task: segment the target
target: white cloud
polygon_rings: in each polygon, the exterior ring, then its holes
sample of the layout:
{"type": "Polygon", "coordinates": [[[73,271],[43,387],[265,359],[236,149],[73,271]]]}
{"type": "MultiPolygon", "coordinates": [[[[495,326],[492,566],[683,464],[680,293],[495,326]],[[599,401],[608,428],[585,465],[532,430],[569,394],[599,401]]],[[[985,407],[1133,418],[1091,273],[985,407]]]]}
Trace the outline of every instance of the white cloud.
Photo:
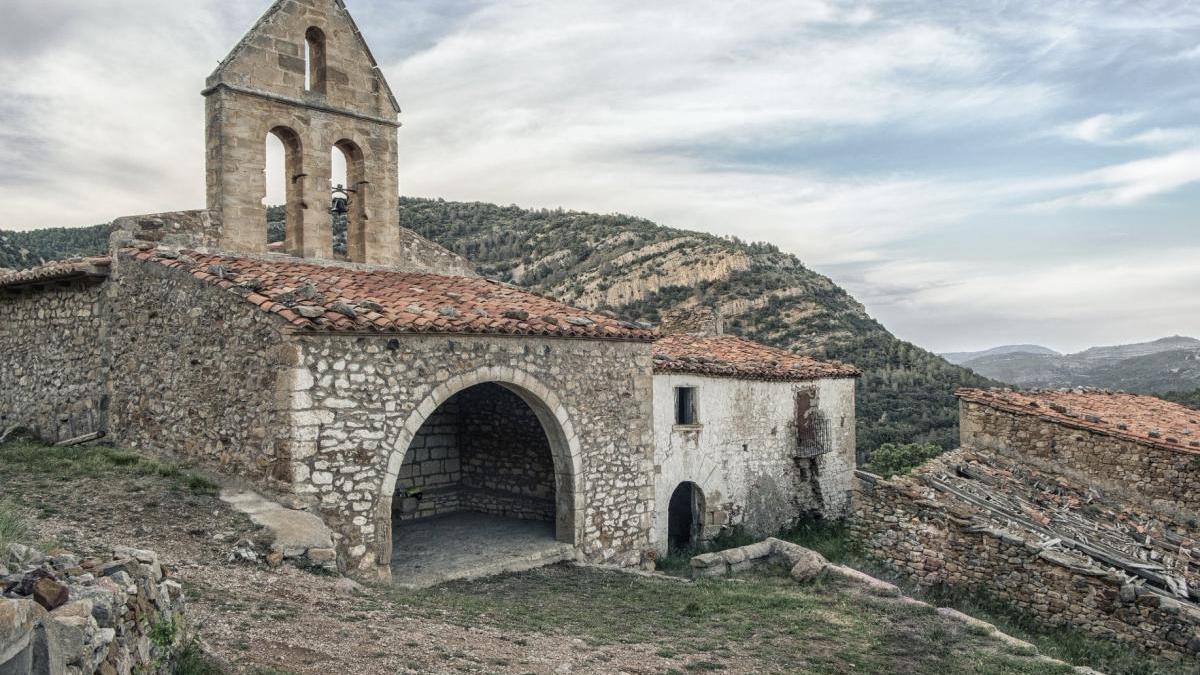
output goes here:
{"type": "Polygon", "coordinates": [[[1090,143],[1107,143],[1113,141],[1117,133],[1142,118],[1141,113],[1133,113],[1117,115],[1104,113],[1093,116],[1069,125],[1065,125],[1059,128],[1059,133],[1067,138],[1090,143]]]}
{"type": "Polygon", "coordinates": [[[1035,340],[1064,351],[1178,334],[1200,334],[1200,282],[1200,246],[1173,250],[1135,249],[1114,255],[1081,260],[1008,261],[988,263],[910,259],[890,261],[873,266],[854,284],[863,298],[881,308],[884,319],[902,335],[925,334],[923,345],[945,351],[1035,340]]]}
{"type": "Polygon", "coordinates": [[[1028,208],[1035,211],[1050,212],[1070,208],[1126,207],[1144,202],[1149,199],[1200,182],[1200,145],[1159,156],[1115,165],[1044,182],[1046,188],[1066,190],[1068,194],[1036,202],[1028,208]]]}

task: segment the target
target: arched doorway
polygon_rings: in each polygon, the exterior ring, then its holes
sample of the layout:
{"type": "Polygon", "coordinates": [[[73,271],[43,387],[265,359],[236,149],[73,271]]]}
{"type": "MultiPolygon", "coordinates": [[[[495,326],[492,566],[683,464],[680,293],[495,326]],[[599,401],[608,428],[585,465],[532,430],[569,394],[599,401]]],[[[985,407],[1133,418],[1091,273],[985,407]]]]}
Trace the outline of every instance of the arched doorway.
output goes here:
{"type": "Polygon", "coordinates": [[[485,381],[454,393],[427,415],[412,436],[398,470],[391,501],[391,570],[396,581],[419,584],[472,576],[475,570],[518,569],[568,558],[574,544],[574,492],[571,468],[560,466],[564,439],[554,417],[544,405],[521,387],[485,381]]]}
{"type": "Polygon", "coordinates": [[[691,482],[683,482],[676,487],[671,496],[668,507],[668,551],[688,550],[701,542],[703,532],[704,496],[699,486],[691,482]]]}

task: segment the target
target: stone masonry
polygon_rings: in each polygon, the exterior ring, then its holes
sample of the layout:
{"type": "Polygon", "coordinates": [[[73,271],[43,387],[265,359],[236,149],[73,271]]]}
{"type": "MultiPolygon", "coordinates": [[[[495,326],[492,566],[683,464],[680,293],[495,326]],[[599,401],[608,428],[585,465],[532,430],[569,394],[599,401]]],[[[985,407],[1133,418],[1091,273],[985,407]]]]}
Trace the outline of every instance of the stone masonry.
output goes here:
{"type": "Polygon", "coordinates": [[[984,593],[1021,609],[1040,624],[1052,628],[1070,626],[1103,638],[1115,640],[1170,659],[1195,658],[1200,652],[1200,606],[1185,599],[1173,598],[1132,581],[1129,576],[1080,554],[1054,546],[1053,541],[1024,529],[979,523],[971,517],[977,511],[924,485],[922,477],[943,471],[957,458],[949,455],[917,476],[887,480],[859,471],[851,531],[870,557],[921,586],[946,586],[984,593]]]}
{"type": "Polygon", "coordinates": [[[162,674],[173,672],[173,656],[188,642],[191,632],[186,618],[183,588],[159,562],[155,552],[124,547],[116,549],[109,558],[79,558],[65,551],[53,551],[49,556],[20,544],[11,544],[0,555],[0,673],[44,675],[78,674],[129,675],[133,673],[162,674]]]}
{"type": "Polygon", "coordinates": [[[651,387],[649,347],[635,343],[410,336],[398,339],[303,336],[300,342],[299,366],[293,371],[293,474],[298,492],[319,498],[323,517],[342,537],[341,546],[360,570],[389,562],[392,498],[408,448],[427,416],[456,393],[474,385],[497,381],[520,391],[544,425],[553,450],[557,503],[557,538],[577,546],[583,556],[591,561],[636,564],[648,544],[653,487],[650,481],[653,440],[649,424],[651,387]]]}
{"type": "Polygon", "coordinates": [[[258,254],[266,251],[265,207],[260,202],[266,193],[264,144],[268,134],[277,135],[286,149],[287,207],[286,252],[302,257],[332,258],[332,220],[328,209],[330,200],[331,152],[336,146],[347,156],[348,187],[354,189],[348,229],[348,256],[351,261],[390,264],[399,257],[397,103],[352,18],[340,0],[285,0],[275,3],[210,76],[206,88],[208,208],[223,228],[221,248],[258,254]]]}
{"type": "Polygon", "coordinates": [[[277,0],[206,82],[208,209],[126,217],[113,222],[109,256],[0,275],[0,423],[29,427],[49,440],[103,431],[114,444],[194,461],[249,480],[328,525],[340,569],[362,575],[390,576],[394,523],[461,510],[554,524],[523,523],[528,531],[553,531],[552,554],[632,567],[653,557],[656,506],[665,506],[669,493],[656,495],[656,465],[670,476],[700,466],[726,512],[767,529],[804,510],[842,516],[853,445],[853,369],[726,336],[715,346],[694,335],[664,343],[651,326],[571,306],[478,276],[466,260],[398,226],[397,102],[341,0],[277,0]],[[656,463],[656,407],[655,380],[676,377],[718,380],[709,388],[738,397],[768,396],[771,416],[749,415],[762,429],[733,428],[713,414],[702,444],[656,463]],[[263,173],[268,133],[285,145],[287,189],[285,254],[268,250],[263,173]],[[347,156],[351,195],[347,260],[332,260],[329,181],[334,147],[347,156]],[[832,423],[829,447],[812,448],[786,421],[800,419],[796,386],[812,390],[820,405],[804,409],[832,423]],[[716,476],[724,466],[747,469],[728,491],[716,476]],[[697,457],[717,447],[719,458],[697,457]]]}
{"type": "Polygon", "coordinates": [[[107,291],[113,308],[108,326],[108,349],[113,371],[122,374],[109,380],[111,440],[127,447],[190,458],[253,479],[290,480],[289,447],[291,443],[286,408],[290,395],[284,375],[292,357],[278,324],[262,313],[249,310],[235,295],[197,288],[193,278],[162,267],[148,266],[118,256],[116,271],[107,291]]]}
{"type": "Polygon", "coordinates": [[[0,434],[13,427],[25,427],[41,437],[56,442],[103,430],[107,421],[107,356],[101,336],[104,287],[96,277],[52,284],[39,292],[23,290],[0,291],[0,354],[0,434]]]}
{"type": "MultiPolygon", "coordinates": [[[[1147,434],[1144,438],[1123,437],[1099,428],[1087,428],[1089,422],[1081,415],[1077,420],[1049,418],[1044,413],[1055,413],[1044,406],[1041,411],[1025,409],[1017,413],[1007,406],[971,399],[962,399],[960,406],[960,430],[963,446],[1015,454],[1058,465],[1063,470],[1080,473],[1099,484],[1137,499],[1149,501],[1159,500],[1194,513],[1200,513],[1200,492],[1194,487],[1200,479],[1200,449],[1163,447],[1163,443],[1147,434]]],[[[1192,413],[1193,421],[1181,420],[1180,425],[1191,428],[1196,437],[1200,437],[1200,413],[1192,413]]],[[[1120,431],[1117,425],[1130,426],[1114,419],[1113,430],[1120,431]]],[[[1160,433],[1160,440],[1164,442],[1171,433],[1160,433]]],[[[1109,394],[1095,394],[1107,398],[1109,394]]],[[[1190,438],[1179,433],[1181,439],[1190,438]]]]}

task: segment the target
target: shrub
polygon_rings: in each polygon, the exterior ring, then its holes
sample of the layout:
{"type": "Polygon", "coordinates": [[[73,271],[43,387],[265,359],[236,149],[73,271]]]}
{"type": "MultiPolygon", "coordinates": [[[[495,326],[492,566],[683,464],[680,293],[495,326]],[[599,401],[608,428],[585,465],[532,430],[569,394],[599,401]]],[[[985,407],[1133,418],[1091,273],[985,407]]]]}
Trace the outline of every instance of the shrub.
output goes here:
{"type": "Polygon", "coordinates": [[[920,444],[901,444],[885,443],[872,452],[865,468],[886,478],[907,473],[914,468],[935,457],[941,455],[944,451],[942,447],[932,443],[920,444]]]}

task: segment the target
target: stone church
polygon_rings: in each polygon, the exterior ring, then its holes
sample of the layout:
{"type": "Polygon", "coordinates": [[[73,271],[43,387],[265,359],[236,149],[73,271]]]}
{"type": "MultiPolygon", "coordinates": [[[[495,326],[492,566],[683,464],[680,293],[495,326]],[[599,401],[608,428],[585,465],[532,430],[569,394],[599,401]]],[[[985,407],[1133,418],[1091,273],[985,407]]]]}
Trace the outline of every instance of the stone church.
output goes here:
{"type": "Polygon", "coordinates": [[[576,559],[631,566],[738,526],[766,534],[808,513],[837,518],[847,513],[854,459],[854,385],[859,372],[723,334],[718,318],[702,311],[680,312],[657,329],[570,306],[477,276],[469,262],[402,227],[398,215],[399,105],[342,0],[278,0],[221,63],[206,83],[207,209],[117,219],[108,256],[60,262],[0,277],[0,431],[23,427],[52,442],[97,432],[119,446],[185,459],[254,482],[261,490],[320,516],[334,533],[339,565],[350,573],[405,577],[411,557],[475,530],[497,541],[508,535],[552,549],[545,559],[576,559]],[[271,134],[285,147],[286,231],[281,251],[268,246],[265,206],[266,139],[271,134]],[[345,156],[347,181],[331,202],[332,150],[345,156]],[[333,216],[346,218],[346,253],[334,255],[333,216]]]}

